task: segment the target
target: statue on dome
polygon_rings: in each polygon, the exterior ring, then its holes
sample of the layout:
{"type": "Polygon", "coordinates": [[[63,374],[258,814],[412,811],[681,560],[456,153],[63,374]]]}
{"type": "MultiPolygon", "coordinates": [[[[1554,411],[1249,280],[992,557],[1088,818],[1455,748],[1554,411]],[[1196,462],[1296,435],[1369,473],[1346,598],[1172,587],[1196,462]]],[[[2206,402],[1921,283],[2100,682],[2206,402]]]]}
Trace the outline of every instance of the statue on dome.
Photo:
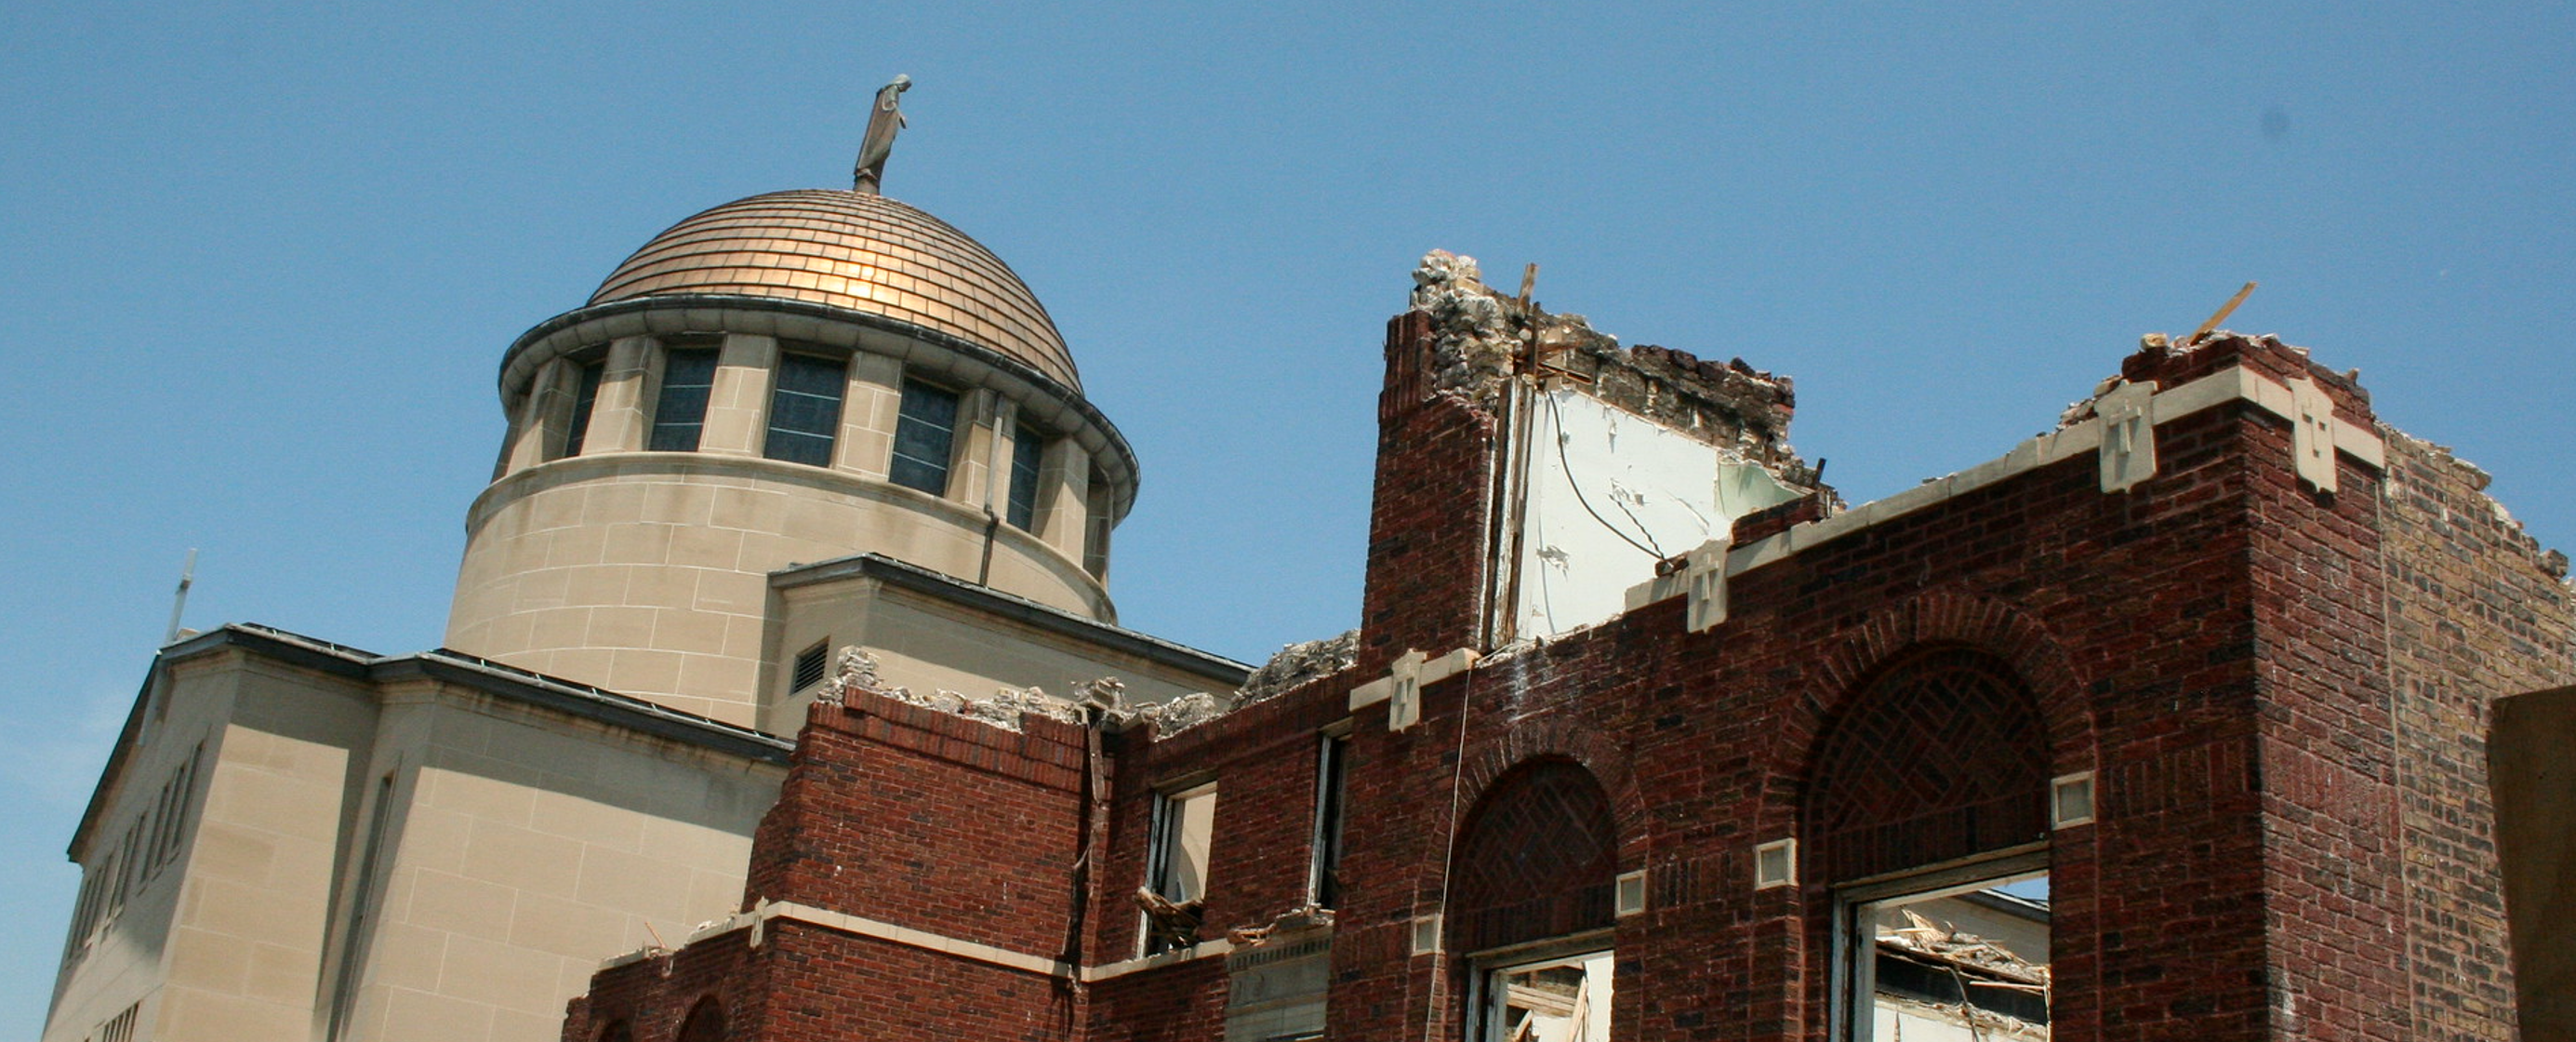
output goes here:
{"type": "Polygon", "coordinates": [[[897,133],[907,125],[900,108],[900,95],[911,87],[912,82],[908,76],[899,74],[877,93],[853,172],[854,191],[866,194],[879,194],[884,166],[897,133]]]}

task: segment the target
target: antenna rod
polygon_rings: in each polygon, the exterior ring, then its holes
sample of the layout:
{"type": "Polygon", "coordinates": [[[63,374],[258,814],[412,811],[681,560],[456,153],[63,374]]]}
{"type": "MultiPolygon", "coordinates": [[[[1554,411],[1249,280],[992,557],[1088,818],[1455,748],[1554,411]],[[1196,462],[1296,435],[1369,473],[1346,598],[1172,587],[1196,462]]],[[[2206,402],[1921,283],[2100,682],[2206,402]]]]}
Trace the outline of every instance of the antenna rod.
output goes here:
{"type": "Polygon", "coordinates": [[[163,646],[173,643],[179,638],[181,618],[188,592],[192,584],[194,567],[198,552],[197,548],[191,548],[188,553],[181,577],[177,585],[173,606],[163,646]]]}

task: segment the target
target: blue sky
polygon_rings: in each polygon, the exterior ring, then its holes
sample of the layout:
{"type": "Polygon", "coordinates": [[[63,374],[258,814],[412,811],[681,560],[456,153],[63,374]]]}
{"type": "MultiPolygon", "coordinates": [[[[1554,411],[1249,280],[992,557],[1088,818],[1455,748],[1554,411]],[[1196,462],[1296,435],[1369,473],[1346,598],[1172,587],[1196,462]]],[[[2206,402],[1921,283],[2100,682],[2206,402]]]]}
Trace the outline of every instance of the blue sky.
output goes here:
{"type": "Polygon", "coordinates": [[[39,1],[0,8],[0,349],[10,380],[0,647],[2,923],[31,942],[0,956],[0,1033],[37,1030],[77,875],[59,854],[162,630],[185,551],[203,548],[190,626],[253,620],[389,653],[439,642],[469,501],[486,481],[503,424],[494,389],[499,352],[523,329],[578,304],[623,255],[687,213],[749,193],[844,184],[872,90],[898,71],[917,79],[885,189],[962,227],[1010,261],[1053,310],[1094,397],[1143,459],[1141,504],[1120,533],[1113,587],[1128,625],[1248,660],[1356,622],[1383,320],[1402,307],[1414,259],[1435,246],[1479,256],[1498,283],[1539,262],[1538,299],[1619,335],[1796,376],[1796,444],[1857,502],[1999,455],[2088,391],[2147,331],[2187,332],[2248,279],[2263,284],[2229,324],[2310,347],[2332,368],[2359,367],[2383,417],[2492,470],[2495,492],[2549,546],[2576,546],[2576,477],[2566,465],[2576,323],[2576,16],[2567,5],[1658,5],[1124,6],[550,4],[185,5],[39,1]]]}

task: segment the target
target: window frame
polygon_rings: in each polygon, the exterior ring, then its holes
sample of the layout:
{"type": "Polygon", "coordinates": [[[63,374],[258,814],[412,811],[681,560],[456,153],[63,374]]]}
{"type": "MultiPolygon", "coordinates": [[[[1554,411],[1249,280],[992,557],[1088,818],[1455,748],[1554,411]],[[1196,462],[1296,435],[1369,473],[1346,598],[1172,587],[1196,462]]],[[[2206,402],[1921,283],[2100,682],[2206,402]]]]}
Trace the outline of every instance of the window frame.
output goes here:
{"type": "MultiPolygon", "coordinates": [[[[1872,1033],[1867,1013],[1874,1013],[1876,930],[1871,926],[1866,943],[1859,943],[1864,918],[1873,907],[1901,899],[1924,901],[1991,888],[2050,872],[2049,843],[2041,841],[1835,885],[1831,904],[1832,928],[1828,1038],[1841,1042],[1869,1042],[1872,1033]]],[[[2052,954],[2057,947],[2052,918],[2049,942],[2052,954]]]]}
{"type": "Polygon", "coordinates": [[[645,450],[659,452],[696,452],[702,445],[707,415],[711,408],[714,389],[722,368],[722,346],[720,340],[710,343],[698,339],[675,339],[662,346],[660,373],[655,390],[653,411],[645,430],[645,450]],[[683,355],[693,360],[703,356],[707,361],[706,383],[674,385],[671,381],[673,362],[683,355]],[[688,388],[703,388],[694,416],[686,423],[674,422],[670,416],[674,386],[688,388]],[[685,446],[665,444],[664,431],[684,427],[691,431],[685,446]]]}
{"type": "MultiPolygon", "coordinates": [[[[1213,778],[1205,778],[1156,789],[1149,819],[1144,888],[1175,903],[1204,902],[1209,889],[1210,869],[1213,861],[1218,784],[1213,778]],[[1197,865],[1197,892],[1186,897],[1175,895],[1171,888],[1174,851],[1187,852],[1188,803],[1202,799],[1207,800],[1207,845],[1202,862],[1197,865]]],[[[1151,914],[1140,910],[1138,948],[1140,957],[1183,949],[1160,946],[1151,929],[1151,914]]]]}
{"type": "Polygon", "coordinates": [[[902,381],[899,393],[896,424],[890,447],[886,473],[888,483],[945,498],[956,477],[960,427],[965,425],[967,398],[966,392],[907,375],[902,381]],[[934,461],[904,452],[906,429],[915,424],[930,425],[931,421],[917,416],[910,407],[915,401],[927,401],[933,394],[947,396],[952,406],[939,448],[940,459],[935,460],[938,488],[928,488],[902,478],[903,464],[910,463],[925,468],[933,465],[934,461]]]}
{"type": "MultiPolygon", "coordinates": [[[[1601,928],[1563,936],[1541,939],[1468,953],[1463,961],[1468,973],[1464,1037],[1472,1042],[1503,1042],[1493,981],[1501,974],[1545,966],[1588,961],[1596,955],[1610,959],[1615,981],[1617,949],[1615,928],[1601,928]]],[[[1614,1012],[1618,990],[1612,988],[1612,1005],[1604,1008],[1604,1012],[1614,1012]]]]}
{"type": "Polygon", "coordinates": [[[768,404],[763,420],[762,454],[764,458],[803,465],[827,468],[832,467],[839,440],[838,435],[847,406],[849,364],[846,358],[836,359],[820,352],[781,350],[771,371],[768,404]],[[819,399],[827,396],[812,391],[789,388],[788,381],[791,365],[814,367],[811,371],[819,374],[828,371],[837,377],[831,384],[829,415],[819,432],[780,426],[782,400],[789,397],[819,399]],[[790,445],[802,439],[818,439],[821,443],[821,460],[782,455],[782,433],[790,445]]]}
{"type": "Polygon", "coordinates": [[[1319,737],[1307,884],[1307,900],[1319,907],[1336,909],[1344,891],[1339,877],[1341,860],[1346,848],[1346,832],[1349,818],[1348,791],[1349,743],[1353,728],[1348,720],[1321,731],[1319,737]]]}
{"type": "Polygon", "coordinates": [[[595,412],[597,396],[605,376],[605,358],[582,361],[566,359],[573,368],[573,393],[558,458],[578,457],[586,446],[587,429],[595,412]]]}
{"type": "Polygon", "coordinates": [[[1004,511],[1007,522],[1024,531],[1035,532],[1039,501],[1042,497],[1042,458],[1049,439],[1025,415],[1014,420],[1010,469],[1006,482],[1004,511]],[[1023,489],[1023,475],[1027,485],[1023,489]]]}

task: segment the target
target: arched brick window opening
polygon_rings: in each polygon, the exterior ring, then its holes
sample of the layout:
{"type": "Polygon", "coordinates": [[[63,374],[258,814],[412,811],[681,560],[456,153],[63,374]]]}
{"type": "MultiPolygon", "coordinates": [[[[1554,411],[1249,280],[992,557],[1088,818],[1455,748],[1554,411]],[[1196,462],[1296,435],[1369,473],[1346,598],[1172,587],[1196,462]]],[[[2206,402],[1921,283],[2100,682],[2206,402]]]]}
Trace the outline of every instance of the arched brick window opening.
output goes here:
{"type": "Polygon", "coordinates": [[[2007,666],[1977,651],[1953,648],[1923,652],[1882,671],[1829,728],[1812,763],[1806,817],[1807,853],[1826,882],[1845,882],[1962,858],[2046,839],[2049,738],[2034,696],[2007,666]]]}
{"type": "Polygon", "coordinates": [[[1607,795],[1587,770],[1568,761],[1544,761],[1520,768],[1498,780],[1468,819],[1456,850],[1449,903],[1450,929],[1459,950],[1474,951],[1610,927],[1614,920],[1612,894],[1616,877],[1614,815],[1607,795]]]}
{"type": "Polygon", "coordinates": [[[1812,885],[1830,896],[1830,927],[1820,919],[1820,952],[1830,959],[1836,1039],[1845,1042],[1911,1037],[2047,1038],[2053,984],[2047,863],[2049,736],[2035,696],[2007,665],[1972,649],[1942,648],[1916,653],[1880,671],[1829,726],[1811,762],[1801,839],[1812,885]]]}
{"type": "Polygon", "coordinates": [[[727,1036],[726,1018],[719,1002],[713,996],[702,1000],[692,1009],[676,1037],[676,1042],[722,1042],[727,1036]]]}
{"type": "Polygon", "coordinates": [[[1548,760],[1526,765],[1498,779],[1468,818],[1455,851],[1447,909],[1449,945],[1465,958],[1468,1037],[1479,1040],[1533,1038],[1607,1039],[1611,1009],[1611,938],[1617,870],[1614,813],[1606,792],[1587,770],[1571,762],[1548,760]]]}

